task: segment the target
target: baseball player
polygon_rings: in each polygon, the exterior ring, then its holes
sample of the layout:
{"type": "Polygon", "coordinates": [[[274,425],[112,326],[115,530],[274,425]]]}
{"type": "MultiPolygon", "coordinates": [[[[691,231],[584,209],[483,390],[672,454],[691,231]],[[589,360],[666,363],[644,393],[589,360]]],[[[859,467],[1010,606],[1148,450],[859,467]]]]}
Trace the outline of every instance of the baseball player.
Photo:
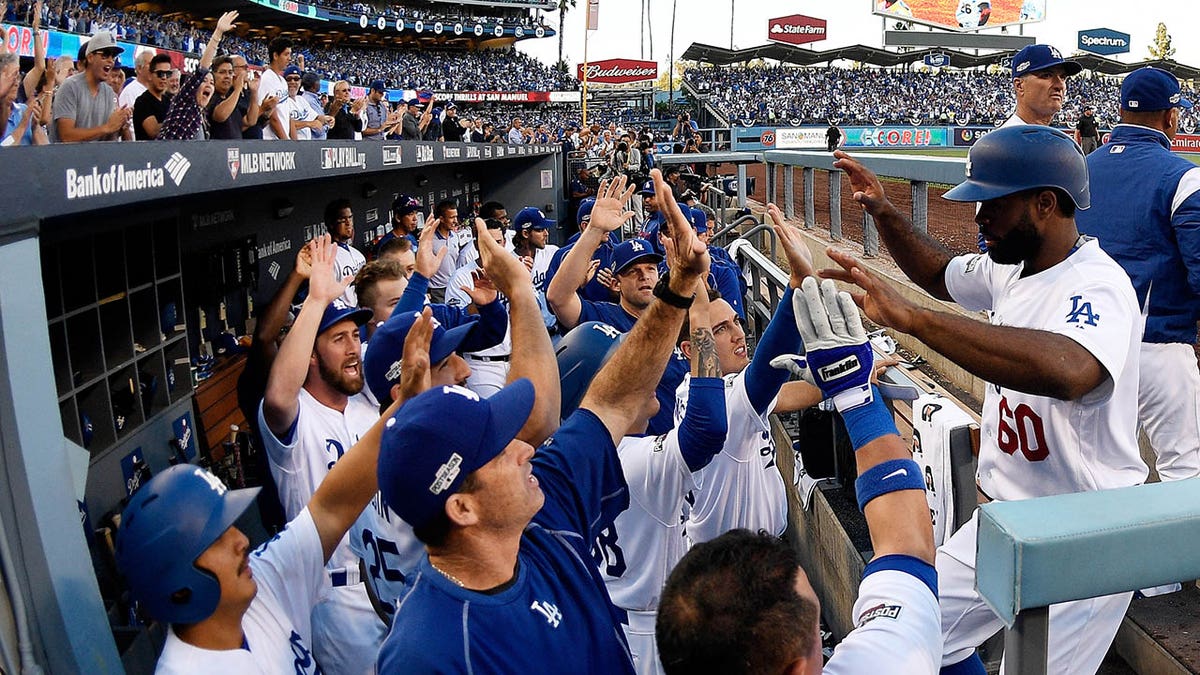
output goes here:
{"type": "Polygon", "coordinates": [[[846,423],[857,463],[856,493],[870,530],[874,558],[868,563],[853,610],[856,627],[837,648],[828,664],[823,665],[819,627],[819,602],[792,548],[768,534],[736,530],[694,547],[674,569],[664,589],[656,629],[658,646],[666,673],[741,675],[755,673],[936,673],[940,665],[942,645],[932,533],[920,470],[910,455],[878,390],[870,385],[872,354],[858,311],[848,293],[838,293],[830,280],[819,285],[809,276],[791,298],[796,325],[807,349],[807,365],[823,395],[830,398],[846,423]],[[828,369],[834,364],[850,363],[857,367],[828,369]]]}
{"type": "Polygon", "coordinates": [[[989,0],[960,0],[955,16],[960,28],[967,29],[977,29],[986,26],[991,16],[991,6],[989,0]]]}
{"type": "MultiPolygon", "coordinates": [[[[370,312],[344,303],[341,296],[353,277],[335,280],[336,247],[322,234],[313,248],[308,297],[274,360],[258,415],[258,424],[286,518],[290,521],[298,516],[336,462],[378,420],[379,410],[360,395],[363,385],[360,328],[370,317],[370,312]]],[[[378,648],[384,634],[358,576],[357,558],[344,543],[329,559],[327,588],[313,614],[313,647],[317,660],[333,672],[361,673],[370,667],[370,658],[363,659],[363,652],[378,648]]]]}
{"type": "Polygon", "coordinates": [[[434,229],[436,235],[433,241],[433,251],[438,254],[443,250],[447,251],[435,273],[429,277],[429,299],[435,303],[445,303],[445,287],[458,267],[463,251],[463,240],[459,232],[459,220],[457,203],[452,200],[443,200],[436,205],[434,216],[429,219],[425,227],[434,229]]]}
{"type": "MultiPolygon", "coordinates": [[[[176,465],[157,475],[134,494],[123,513],[116,548],[117,565],[129,584],[131,597],[152,617],[170,624],[156,673],[292,673],[310,675],[332,671],[341,665],[318,664],[311,649],[310,614],[328,586],[325,564],[341,546],[345,533],[374,494],[380,437],[385,423],[381,418],[332,469],[312,497],[280,533],[251,553],[247,538],[233,524],[255,500],[259,488],[229,491],[212,473],[192,465],[176,465]]],[[[406,345],[405,360],[412,365],[389,416],[428,379],[428,343],[432,326],[427,318],[412,333],[413,339],[406,345]]],[[[297,322],[312,323],[311,311],[297,322]]]]}
{"type": "Polygon", "coordinates": [[[461,388],[443,387],[409,402],[404,420],[390,428],[379,466],[384,469],[380,483],[384,502],[411,524],[428,546],[413,587],[400,606],[379,660],[380,673],[437,670],[491,672],[547,671],[590,673],[630,673],[634,670],[613,608],[597,569],[586,560],[595,533],[629,503],[615,446],[638,417],[646,418],[653,391],[672,350],[671,336],[679,330],[690,295],[708,262],[704,248],[687,231],[675,241],[678,259],[674,277],[593,383],[580,406],[537,452],[519,434],[548,412],[556,421],[559,411],[558,374],[548,336],[539,325],[532,293],[518,284],[500,289],[512,302],[514,335],[513,383],[486,401],[461,388]],[[551,410],[538,412],[536,405],[554,404],[551,410]],[[449,426],[440,422],[443,416],[460,422],[449,426]],[[526,373],[538,380],[533,384],[520,377],[526,373]]]}
{"type": "MultiPolygon", "coordinates": [[[[908,277],[938,299],[953,300],[969,310],[991,310],[990,325],[959,316],[917,308],[843,252],[830,251],[842,270],[826,270],[821,274],[857,284],[867,292],[856,299],[874,322],[911,334],[989,384],[983,406],[977,486],[991,500],[1009,500],[1137,485],[1147,477],[1136,440],[1138,352],[1143,324],[1133,288],[1123,270],[1092,239],[1078,234],[1073,215],[1090,204],[1086,163],[1080,148],[1064,133],[1040,125],[997,129],[980,140],[969,152],[967,180],[944,195],[950,200],[983,202],[976,219],[989,253],[953,257],[942,245],[918,230],[888,202],[875,175],[844,153],[837,152],[835,166],[848,172],[856,201],[875,217],[886,245],[908,277]]],[[[974,649],[1002,625],[974,589],[976,516],[940,547],[937,562],[945,644],[942,665],[983,672],[974,649]]],[[[1099,667],[1132,595],[1123,593],[1050,607],[1048,673],[1092,673],[1099,667]]]]}
{"type": "Polygon", "coordinates": [[[1177,132],[1180,108],[1190,108],[1193,103],[1181,97],[1179,81],[1167,71],[1146,67],[1128,74],[1121,87],[1121,123],[1115,127],[1109,143],[1087,158],[1093,193],[1092,207],[1076,216],[1080,231],[1098,238],[1104,250],[1128,272],[1147,321],[1140,347],[1139,420],[1156,452],[1158,474],[1165,480],[1191,478],[1200,473],[1200,377],[1193,348],[1197,338],[1197,320],[1200,316],[1200,168],[1171,152],[1171,141],[1177,132]]]}
{"type": "MultiPolygon", "coordinates": [[[[619,514],[613,523],[600,530],[591,550],[615,605],[628,616],[622,625],[638,674],[662,673],[654,641],[654,624],[659,597],[667,575],[688,548],[683,530],[688,494],[695,488],[692,473],[703,468],[723,446],[727,427],[724,392],[711,329],[707,324],[709,315],[708,287],[698,287],[686,327],[695,349],[689,395],[691,406],[677,428],[658,436],[642,435],[647,419],[639,420],[616,448],[629,492],[629,508],[619,514]]],[[[559,369],[562,376],[564,418],[576,408],[593,375],[619,342],[621,333],[607,324],[587,323],[570,332],[557,347],[559,369]]]]}
{"type": "Polygon", "coordinates": [[[546,218],[543,212],[535,207],[527,207],[518,212],[512,223],[516,234],[513,241],[515,254],[519,257],[528,257],[534,287],[541,290],[554,255],[559,249],[557,245],[548,244],[549,230],[556,225],[555,221],[546,218]]]}
{"type": "Polygon", "coordinates": [[[379,251],[389,241],[398,237],[404,237],[410,240],[414,249],[418,246],[417,235],[418,221],[422,206],[418,199],[404,194],[399,194],[394,200],[392,206],[392,230],[385,234],[376,242],[375,249],[377,257],[379,251]]]}
{"type": "MultiPolygon", "coordinates": [[[[724,446],[712,463],[694,475],[696,488],[686,527],[687,538],[693,543],[708,541],[733,528],[747,528],[779,536],[787,527],[787,501],[783,479],[776,464],[776,451],[768,417],[773,412],[789,412],[809,407],[821,401],[820,392],[805,382],[787,383],[788,372],[771,367],[775,357],[801,352],[802,344],[796,326],[791,300],[792,292],[813,269],[805,247],[796,233],[785,225],[774,226],[792,270],[790,286],[755,349],[753,360],[748,355],[744,331],[733,308],[722,299],[711,302],[709,319],[716,344],[716,353],[724,374],[728,431],[724,446]]],[[[676,392],[675,419],[680,420],[689,407],[690,374],[676,392]]],[[[803,472],[803,463],[797,453],[793,483],[799,486],[803,472]]],[[[785,222],[777,208],[768,206],[777,223],[785,222]]],[[[685,354],[691,354],[694,345],[688,343],[680,345],[685,354]]]]}
{"type": "MultiPolygon", "coordinates": [[[[613,231],[607,239],[603,240],[592,255],[592,259],[597,271],[578,291],[583,299],[599,302],[612,301],[612,291],[609,285],[613,249],[620,243],[619,235],[613,231]]],[[[560,268],[566,256],[586,230],[590,222],[592,210],[596,201],[594,197],[588,197],[582,201],[577,212],[577,221],[581,230],[570,237],[567,242],[553,254],[540,288],[544,293],[548,294],[550,284],[560,268]]]]}
{"type": "Polygon", "coordinates": [[[357,295],[352,284],[353,279],[366,262],[365,256],[352,245],[355,230],[353,212],[350,201],[344,198],[339,198],[328,203],[325,208],[324,217],[324,224],[337,248],[336,254],[335,277],[338,281],[349,280],[341,298],[345,304],[352,307],[357,305],[357,295]]]}
{"type": "MultiPolygon", "coordinates": [[[[499,391],[507,380],[512,347],[510,332],[506,331],[504,339],[498,344],[485,350],[465,352],[464,356],[471,371],[465,386],[485,398],[499,391]]],[[[486,302],[500,301],[496,304],[507,304],[507,298],[497,295],[491,283],[478,260],[473,260],[458,269],[449,282],[446,291],[446,305],[466,311],[473,309],[477,311],[474,297],[486,302]]],[[[483,236],[491,237],[502,248],[506,246],[503,223],[495,219],[484,220],[483,236]]]]}

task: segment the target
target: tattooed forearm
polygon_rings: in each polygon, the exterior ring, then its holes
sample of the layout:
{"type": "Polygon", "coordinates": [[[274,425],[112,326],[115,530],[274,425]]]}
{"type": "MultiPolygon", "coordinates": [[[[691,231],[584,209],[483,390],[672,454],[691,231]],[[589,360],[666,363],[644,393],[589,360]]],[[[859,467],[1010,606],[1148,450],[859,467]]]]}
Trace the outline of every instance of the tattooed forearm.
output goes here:
{"type": "Polygon", "coordinates": [[[698,328],[691,329],[690,343],[693,354],[692,369],[692,377],[702,377],[706,378],[721,377],[722,373],[716,353],[715,340],[711,329],[706,327],[698,328]]]}

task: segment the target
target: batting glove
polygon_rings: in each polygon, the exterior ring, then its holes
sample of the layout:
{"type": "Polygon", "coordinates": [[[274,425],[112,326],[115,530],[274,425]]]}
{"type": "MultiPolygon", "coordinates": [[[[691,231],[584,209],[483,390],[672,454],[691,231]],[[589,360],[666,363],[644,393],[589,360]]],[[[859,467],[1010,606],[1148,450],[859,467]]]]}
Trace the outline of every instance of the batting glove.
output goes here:
{"type": "Polygon", "coordinates": [[[802,377],[816,385],[826,397],[832,399],[837,410],[842,413],[870,403],[874,397],[870,383],[873,370],[873,351],[868,341],[859,311],[848,292],[838,292],[832,280],[825,280],[819,284],[813,277],[806,277],[802,283],[800,291],[793,294],[793,302],[798,330],[805,344],[806,352],[803,364],[797,363],[795,358],[785,359],[785,369],[801,368],[805,373],[802,377]]]}

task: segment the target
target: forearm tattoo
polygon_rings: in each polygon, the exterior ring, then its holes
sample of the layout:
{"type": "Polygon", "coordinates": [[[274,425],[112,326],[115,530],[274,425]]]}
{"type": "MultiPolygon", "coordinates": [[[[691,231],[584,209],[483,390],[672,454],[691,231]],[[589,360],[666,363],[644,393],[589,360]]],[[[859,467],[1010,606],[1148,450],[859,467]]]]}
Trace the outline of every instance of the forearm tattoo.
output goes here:
{"type": "Polygon", "coordinates": [[[711,328],[692,328],[690,340],[697,365],[696,376],[705,378],[718,377],[722,375],[716,352],[715,341],[711,328]]]}

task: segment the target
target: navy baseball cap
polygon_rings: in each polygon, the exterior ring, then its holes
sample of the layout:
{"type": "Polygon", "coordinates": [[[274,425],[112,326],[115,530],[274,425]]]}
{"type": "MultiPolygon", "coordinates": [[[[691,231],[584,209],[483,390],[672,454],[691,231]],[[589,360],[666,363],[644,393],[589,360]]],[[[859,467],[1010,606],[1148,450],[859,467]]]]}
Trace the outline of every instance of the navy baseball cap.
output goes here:
{"type": "Polygon", "coordinates": [[[577,213],[577,223],[585,223],[590,222],[591,215],[596,199],[593,197],[589,197],[581,200],[577,213]]]}
{"type": "Polygon", "coordinates": [[[321,334],[341,321],[350,320],[361,326],[368,322],[373,314],[371,309],[353,307],[340,298],[336,298],[325,310],[317,334],[321,334]]]}
{"type": "Polygon", "coordinates": [[[423,104],[416,98],[414,98],[407,101],[406,104],[410,106],[419,107],[423,104]]]}
{"type": "MultiPolygon", "coordinates": [[[[363,361],[363,373],[368,386],[379,401],[391,400],[391,387],[400,381],[404,342],[411,328],[421,314],[417,312],[397,312],[376,329],[369,342],[363,361]]],[[[434,366],[456,352],[475,324],[469,323],[447,330],[434,318],[434,325],[430,348],[430,365],[434,366]]]]}
{"type": "Polygon", "coordinates": [[[302,72],[298,66],[294,65],[288,65],[283,72],[283,77],[296,76],[302,76],[302,72]]]}
{"type": "Polygon", "coordinates": [[[1041,44],[1033,44],[1023,48],[1012,58],[1012,77],[1016,78],[1034,72],[1054,67],[1059,65],[1063,65],[1068,76],[1075,75],[1082,71],[1082,66],[1076,62],[1063,59],[1059,50],[1052,46],[1041,44]]]}
{"type": "Polygon", "coordinates": [[[457,492],[467,477],[499,455],[516,436],[530,416],[535,398],[535,391],[531,381],[522,378],[514,381],[489,398],[484,399],[468,389],[458,386],[436,387],[412,399],[384,425],[377,467],[378,485],[384,504],[415,529],[425,526],[443,512],[448,498],[457,492]]]}
{"type": "Polygon", "coordinates": [[[653,179],[648,179],[643,185],[641,189],[637,194],[644,195],[651,195],[651,196],[655,194],[655,188],[653,179]]]}
{"type": "Polygon", "coordinates": [[[708,221],[707,214],[701,209],[694,207],[690,209],[692,219],[692,223],[697,233],[704,233],[708,231],[708,221]]]}
{"type": "Polygon", "coordinates": [[[396,216],[401,217],[422,210],[422,206],[419,200],[411,196],[404,194],[399,194],[393,202],[392,207],[393,212],[396,216]]]}
{"type": "Polygon", "coordinates": [[[1181,87],[1177,78],[1168,71],[1152,67],[1144,67],[1129,74],[1121,84],[1121,109],[1137,112],[1165,110],[1174,107],[1191,108],[1194,103],[1181,96],[1181,87]]]}
{"type": "Polygon", "coordinates": [[[515,230],[536,229],[549,229],[556,226],[556,221],[546,218],[545,214],[539,209],[535,207],[525,207],[513,218],[512,223],[515,230]]]}
{"type": "Polygon", "coordinates": [[[663,261],[663,256],[657,253],[646,239],[636,238],[623,242],[615,247],[613,255],[614,266],[613,273],[619,275],[632,265],[642,262],[650,262],[657,263],[663,261]]]}
{"type": "Polygon", "coordinates": [[[385,84],[382,79],[372,81],[370,85],[370,89],[374,91],[381,91],[381,92],[386,90],[385,84]]]}

